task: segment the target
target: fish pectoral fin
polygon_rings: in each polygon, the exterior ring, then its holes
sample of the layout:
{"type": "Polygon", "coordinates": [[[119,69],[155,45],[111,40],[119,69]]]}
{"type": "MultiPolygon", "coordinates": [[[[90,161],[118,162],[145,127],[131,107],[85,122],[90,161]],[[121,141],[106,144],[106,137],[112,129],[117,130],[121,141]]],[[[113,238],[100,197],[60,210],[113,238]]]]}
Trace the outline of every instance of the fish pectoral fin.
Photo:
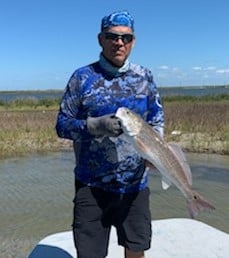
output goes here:
{"type": "Polygon", "coordinates": [[[163,190],[167,190],[172,184],[170,180],[167,178],[166,177],[162,177],[161,181],[163,190]]]}

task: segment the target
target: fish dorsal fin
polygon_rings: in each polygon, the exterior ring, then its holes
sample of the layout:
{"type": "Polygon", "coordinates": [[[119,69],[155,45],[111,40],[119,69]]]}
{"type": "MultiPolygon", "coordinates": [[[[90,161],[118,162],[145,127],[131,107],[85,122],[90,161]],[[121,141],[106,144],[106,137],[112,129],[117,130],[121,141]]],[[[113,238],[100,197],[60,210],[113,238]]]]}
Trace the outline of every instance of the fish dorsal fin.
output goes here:
{"type": "Polygon", "coordinates": [[[163,190],[167,190],[171,185],[172,184],[169,180],[168,178],[164,177],[162,177],[161,181],[163,190]]]}
{"type": "Polygon", "coordinates": [[[180,147],[181,146],[175,145],[177,144],[170,143],[169,146],[170,150],[175,154],[178,160],[179,160],[182,167],[185,173],[187,180],[190,185],[192,185],[192,175],[190,167],[184,153],[180,147]]]}

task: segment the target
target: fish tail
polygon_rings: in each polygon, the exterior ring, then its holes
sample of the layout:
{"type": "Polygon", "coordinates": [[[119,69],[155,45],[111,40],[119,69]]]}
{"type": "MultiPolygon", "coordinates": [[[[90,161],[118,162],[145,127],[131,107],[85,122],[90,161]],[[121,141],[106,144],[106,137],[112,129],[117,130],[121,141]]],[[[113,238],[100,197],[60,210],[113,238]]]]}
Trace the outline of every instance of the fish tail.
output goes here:
{"type": "Polygon", "coordinates": [[[215,210],[215,207],[211,204],[203,197],[197,193],[193,191],[192,196],[192,200],[188,201],[188,208],[191,218],[195,218],[200,212],[204,211],[208,211],[215,210]]]}

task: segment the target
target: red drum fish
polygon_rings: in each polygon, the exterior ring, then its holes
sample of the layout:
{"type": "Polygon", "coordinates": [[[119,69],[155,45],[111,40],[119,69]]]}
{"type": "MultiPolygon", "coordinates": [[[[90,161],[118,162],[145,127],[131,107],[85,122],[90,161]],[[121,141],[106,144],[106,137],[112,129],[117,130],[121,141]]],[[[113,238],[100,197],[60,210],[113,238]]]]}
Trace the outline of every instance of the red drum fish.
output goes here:
{"type": "Polygon", "coordinates": [[[188,208],[191,218],[195,218],[201,211],[214,210],[214,206],[210,204],[207,200],[198,193],[192,189],[192,177],[190,168],[183,152],[179,146],[167,143],[151,126],[138,115],[125,107],[120,107],[117,111],[115,115],[120,121],[123,132],[128,141],[132,144],[140,156],[157,168],[160,172],[162,176],[162,185],[163,189],[167,189],[173,183],[181,192],[184,196],[187,202],[188,208]]]}

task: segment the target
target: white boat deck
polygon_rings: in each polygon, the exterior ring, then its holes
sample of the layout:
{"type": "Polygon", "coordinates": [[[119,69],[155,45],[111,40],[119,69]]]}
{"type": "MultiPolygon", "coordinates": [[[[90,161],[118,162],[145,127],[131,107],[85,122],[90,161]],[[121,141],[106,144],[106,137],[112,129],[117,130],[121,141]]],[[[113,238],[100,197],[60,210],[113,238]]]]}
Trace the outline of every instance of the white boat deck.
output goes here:
{"type": "MultiPolygon", "coordinates": [[[[189,219],[166,219],[164,220],[158,220],[152,221],[153,233],[151,249],[146,252],[146,258],[229,258],[229,234],[198,221],[189,219]]],[[[77,258],[73,242],[72,233],[72,231],[64,232],[58,233],[48,236],[39,242],[29,256],[29,258],[77,258]]],[[[114,227],[111,232],[108,258],[119,258],[123,257],[123,248],[117,245],[117,240],[114,227]]]]}

